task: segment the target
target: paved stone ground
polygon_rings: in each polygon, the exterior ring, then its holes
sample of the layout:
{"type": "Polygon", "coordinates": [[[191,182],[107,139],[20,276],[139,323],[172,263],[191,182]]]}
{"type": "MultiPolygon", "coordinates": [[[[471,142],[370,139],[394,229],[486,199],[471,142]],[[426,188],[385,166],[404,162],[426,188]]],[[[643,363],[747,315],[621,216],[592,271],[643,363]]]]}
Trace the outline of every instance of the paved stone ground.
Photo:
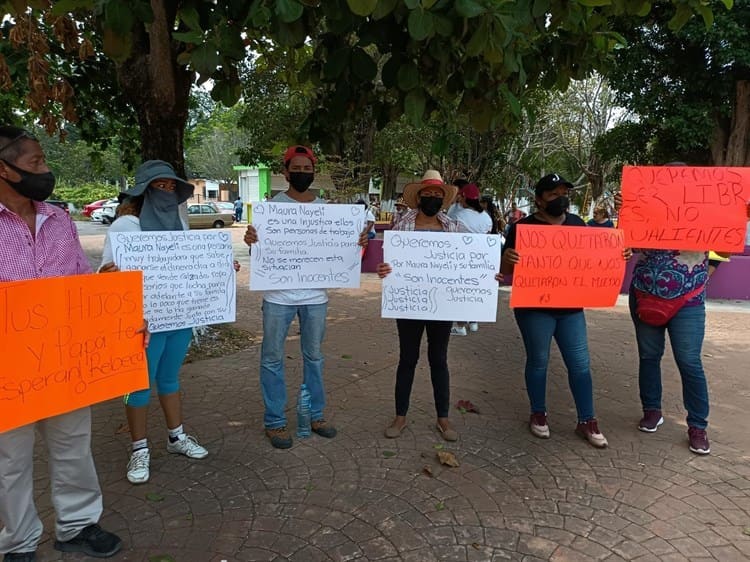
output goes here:
{"type": "MultiPolygon", "coordinates": [[[[671,357],[664,362],[666,424],[650,436],[635,429],[639,415],[633,330],[625,306],[587,313],[598,416],[611,448],[597,451],[574,435],[575,415],[559,353],[553,352],[548,388],[552,438],[542,442],[527,432],[527,402],[522,375],[524,355],[518,332],[509,314],[507,290],[499,293],[499,323],[482,325],[478,333],[451,340],[452,401],[471,400],[482,414],[450,414],[461,436],[457,444],[444,444],[436,433],[429,375],[422,357],[413,393],[408,428],[399,440],[386,440],[381,433],[393,415],[393,384],[398,351],[394,321],[379,318],[379,279],[363,274],[361,291],[331,291],[325,374],[329,400],[328,415],[341,431],[332,441],[314,435],[285,452],[272,449],[262,433],[262,404],[258,384],[259,347],[185,366],[182,373],[186,426],[211,452],[200,462],[166,454],[162,412],[154,406],[148,428],[153,447],[151,482],[132,487],[124,477],[129,448],[128,435],[117,431],[125,419],[118,400],[95,406],[93,444],[105,500],[104,526],[121,534],[126,546],[117,561],[172,560],[180,562],[378,560],[386,561],[609,560],[670,561],[693,560],[750,560],[750,439],[745,418],[750,390],[747,377],[750,307],[710,307],[704,357],[712,394],[712,455],[699,458],[688,451],[678,375],[671,357]],[[439,446],[456,453],[460,467],[440,467],[435,458],[439,446]]],[[[38,503],[48,531],[54,526],[43,449],[38,447],[36,480],[38,503]]],[[[259,295],[239,291],[238,326],[260,334],[259,295]]],[[[288,342],[287,376],[291,399],[288,413],[293,421],[293,397],[301,377],[299,340],[293,327],[288,342]]],[[[48,533],[39,551],[41,562],[84,560],[81,556],[57,554],[48,533]]],[[[238,283],[247,284],[246,252],[240,243],[241,228],[232,233],[245,266],[238,283]]],[[[101,235],[82,239],[94,261],[101,247],[101,235]]]]}

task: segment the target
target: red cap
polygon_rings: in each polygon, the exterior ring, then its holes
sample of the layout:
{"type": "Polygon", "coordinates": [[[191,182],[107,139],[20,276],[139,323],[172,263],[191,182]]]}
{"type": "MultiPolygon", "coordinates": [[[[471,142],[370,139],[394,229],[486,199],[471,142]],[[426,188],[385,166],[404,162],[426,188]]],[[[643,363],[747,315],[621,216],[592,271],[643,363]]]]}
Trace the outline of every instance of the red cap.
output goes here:
{"type": "Polygon", "coordinates": [[[317,159],[314,154],[312,150],[308,147],[300,145],[294,145],[288,147],[284,154],[283,161],[285,165],[294,157],[300,155],[310,159],[313,164],[317,164],[317,159]]]}
{"type": "Polygon", "coordinates": [[[480,193],[479,189],[477,185],[473,183],[469,183],[462,188],[460,192],[466,199],[477,200],[480,198],[480,193]]]}

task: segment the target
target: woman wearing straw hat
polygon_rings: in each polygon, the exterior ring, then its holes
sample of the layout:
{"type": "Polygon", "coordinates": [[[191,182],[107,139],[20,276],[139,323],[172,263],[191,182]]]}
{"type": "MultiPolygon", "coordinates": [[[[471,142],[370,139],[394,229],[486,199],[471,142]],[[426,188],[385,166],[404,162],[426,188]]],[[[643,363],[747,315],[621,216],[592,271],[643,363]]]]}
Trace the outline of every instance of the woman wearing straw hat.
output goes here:
{"type": "MultiPolygon", "coordinates": [[[[447,361],[447,351],[452,322],[432,320],[396,319],[401,353],[396,374],[395,394],[396,416],[392,422],[385,430],[385,437],[398,438],[406,425],[406,418],[416,366],[419,359],[420,347],[423,332],[427,331],[428,353],[437,418],[436,427],[446,441],[456,441],[459,435],[452,427],[448,418],[450,405],[450,382],[447,361]]],[[[449,207],[455,198],[458,189],[454,186],[445,184],[438,171],[428,170],[420,182],[405,185],[403,198],[409,209],[393,227],[393,230],[455,232],[467,232],[463,225],[449,218],[442,210],[449,207]]],[[[381,262],[376,270],[380,278],[386,277],[393,270],[389,264],[381,262]]]]}

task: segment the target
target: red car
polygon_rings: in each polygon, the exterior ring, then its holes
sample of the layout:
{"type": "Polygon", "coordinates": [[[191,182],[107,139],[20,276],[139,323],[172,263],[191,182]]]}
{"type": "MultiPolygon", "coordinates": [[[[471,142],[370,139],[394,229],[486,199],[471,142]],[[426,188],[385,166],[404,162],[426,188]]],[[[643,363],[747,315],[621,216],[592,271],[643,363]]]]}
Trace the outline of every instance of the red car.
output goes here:
{"type": "Polygon", "coordinates": [[[91,203],[84,206],[82,213],[85,216],[90,217],[94,210],[102,207],[104,203],[110,200],[108,199],[103,199],[91,203]]]}

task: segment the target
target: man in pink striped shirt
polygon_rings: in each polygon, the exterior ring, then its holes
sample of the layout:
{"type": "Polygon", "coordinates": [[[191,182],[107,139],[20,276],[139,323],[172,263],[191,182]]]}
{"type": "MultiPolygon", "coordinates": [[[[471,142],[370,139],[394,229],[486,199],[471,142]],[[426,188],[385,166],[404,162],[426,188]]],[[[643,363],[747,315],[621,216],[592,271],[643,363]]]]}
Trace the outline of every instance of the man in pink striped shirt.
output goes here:
{"type": "MultiPolygon", "coordinates": [[[[33,451],[36,426],[45,438],[48,449],[52,497],[56,513],[56,549],[65,552],[80,552],[97,557],[109,557],[119,551],[122,545],[120,538],[97,525],[102,512],[102,497],[91,452],[91,415],[88,407],[0,433],[0,523],[5,525],[0,531],[0,553],[5,553],[3,562],[34,562],[43,527],[34,504],[33,479],[33,451]]],[[[38,142],[23,129],[3,125],[0,129],[0,240],[0,282],[91,273],[91,268],[78,239],[76,227],[64,211],[43,201],[53,192],[55,180],[46,163],[44,153],[38,142]]]]}

